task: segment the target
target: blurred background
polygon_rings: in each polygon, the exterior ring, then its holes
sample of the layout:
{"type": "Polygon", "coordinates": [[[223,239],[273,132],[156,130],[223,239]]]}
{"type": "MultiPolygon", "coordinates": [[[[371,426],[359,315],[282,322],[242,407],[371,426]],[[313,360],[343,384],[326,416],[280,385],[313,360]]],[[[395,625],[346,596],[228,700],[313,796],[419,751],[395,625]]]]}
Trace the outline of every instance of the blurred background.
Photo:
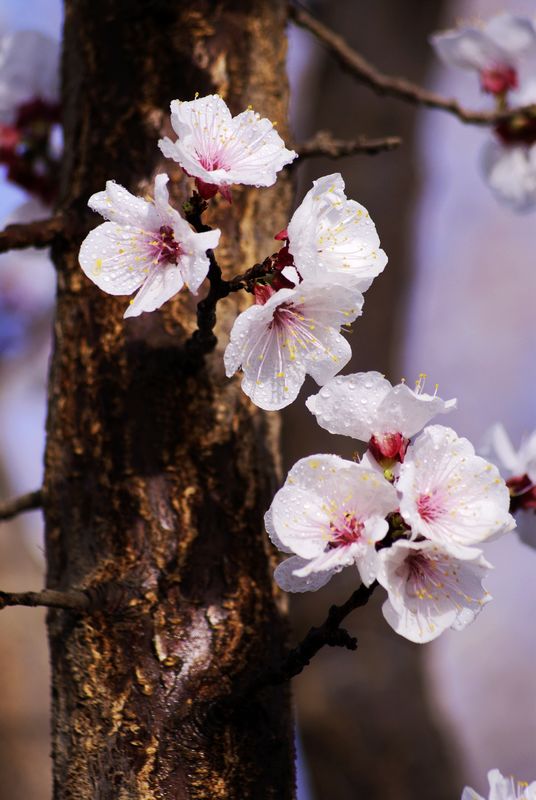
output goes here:
{"type": "MultiPolygon", "coordinates": [[[[413,108],[396,100],[378,98],[341,71],[327,52],[306,32],[291,28],[288,66],[292,89],[291,119],[297,142],[324,128],[338,137],[401,135],[404,141],[400,150],[374,156],[362,155],[335,161],[314,159],[297,168],[297,204],[316,177],[340,170],[350,196],[368,207],[390,261],[367,294],[364,314],[352,332],[353,361],[343,372],[378,369],[394,382],[425,372],[444,398],[458,397],[460,407],[447,422],[479,446],[490,424],[501,419],[516,443],[536,426],[535,307],[534,215],[517,215],[494,200],[480,173],[480,152],[490,132],[461,124],[444,113],[413,108]]],[[[496,567],[487,584],[495,599],[464,633],[447,632],[431,645],[416,646],[396,636],[382,619],[379,598],[351,618],[350,631],[359,637],[358,653],[325,649],[294,683],[299,736],[299,800],[398,800],[458,798],[465,783],[485,792],[487,770],[495,767],[522,780],[536,780],[536,636],[529,621],[536,604],[536,552],[511,535],[486,547],[486,555],[496,567]]],[[[0,256],[0,499],[39,487],[44,443],[45,390],[54,288],[53,270],[44,253],[24,252],[0,256]]],[[[535,0],[403,0],[338,0],[311,4],[312,11],[385,72],[404,75],[476,109],[490,107],[473,74],[441,67],[426,39],[433,31],[506,11],[536,15],[535,0]]],[[[29,609],[5,609],[0,617],[0,800],[47,800],[50,796],[48,724],[48,666],[43,612],[29,609]]],[[[43,584],[42,526],[38,512],[2,526],[0,538],[0,586],[5,590],[38,589],[43,584]]],[[[356,443],[320,430],[302,403],[317,388],[307,382],[299,400],[284,413],[283,443],[286,466],[312,452],[334,452],[351,458],[356,443]]],[[[60,0],[2,0],[0,33],[31,28],[60,39],[61,7],[60,0]]],[[[317,594],[293,598],[292,613],[296,638],[324,618],[329,603],[346,600],[356,576],[343,573],[317,594]]],[[[0,215],[6,222],[45,216],[48,209],[4,178],[0,184],[0,215]]]]}

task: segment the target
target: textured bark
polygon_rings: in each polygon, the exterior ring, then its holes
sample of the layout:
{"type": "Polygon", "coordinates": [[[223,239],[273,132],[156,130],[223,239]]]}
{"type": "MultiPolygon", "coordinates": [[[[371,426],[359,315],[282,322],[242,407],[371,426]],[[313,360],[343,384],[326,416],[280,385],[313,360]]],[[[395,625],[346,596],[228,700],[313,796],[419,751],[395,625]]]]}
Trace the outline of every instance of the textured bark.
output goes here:
{"type": "MultiPolygon", "coordinates": [[[[184,359],[183,343],[194,326],[194,302],[185,295],[167,304],[161,312],[123,321],[126,300],[105,296],[85,279],[77,263],[79,239],[53,248],[59,277],[46,452],[46,531],[49,587],[95,589],[109,610],[90,616],[54,611],[49,614],[53,693],[54,800],[180,800],[184,798],[293,798],[294,789],[288,689],[267,690],[247,703],[218,704],[281,655],[286,635],[285,614],[274,591],[262,516],[273,492],[277,467],[277,418],[255,410],[234,382],[224,379],[221,349],[196,369],[184,359]]],[[[187,183],[171,162],[163,164],[156,143],[168,129],[169,100],[220,91],[236,114],[250,103],[262,114],[279,121],[286,135],[285,6],[281,0],[189,3],[176,0],[67,0],[63,65],[66,156],[62,178],[62,208],[83,215],[88,196],[112,177],[133,191],[150,192],[155,171],[169,171],[176,201],[187,199],[187,183]]],[[[286,223],[291,193],[284,176],[273,189],[234,191],[232,207],[220,200],[207,219],[224,231],[218,256],[226,274],[241,271],[272,251],[272,236],[286,223]]],[[[217,330],[228,329],[242,300],[225,300],[217,330]]]]}

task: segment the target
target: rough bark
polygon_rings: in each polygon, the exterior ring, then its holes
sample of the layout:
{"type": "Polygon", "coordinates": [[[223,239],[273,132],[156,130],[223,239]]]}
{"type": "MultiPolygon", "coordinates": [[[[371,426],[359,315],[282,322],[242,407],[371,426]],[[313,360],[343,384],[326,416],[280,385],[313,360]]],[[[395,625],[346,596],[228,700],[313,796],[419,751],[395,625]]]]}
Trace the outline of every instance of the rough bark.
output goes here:
{"type": "MultiPolygon", "coordinates": [[[[197,367],[184,359],[183,343],[195,325],[194,302],[185,295],[167,304],[161,312],[123,321],[126,300],[106,296],[87,282],[77,263],[78,239],[53,247],[59,283],[51,368],[46,465],[46,538],[49,588],[90,588],[101,595],[103,611],[90,616],[51,610],[48,621],[53,679],[54,800],[181,800],[185,798],[293,798],[292,739],[287,688],[266,689],[257,699],[221,705],[251,676],[279,658],[286,635],[285,614],[273,589],[262,516],[269,503],[277,470],[277,419],[253,408],[234,382],[224,379],[221,349],[197,367]]],[[[189,3],[176,0],[66,0],[63,71],[66,158],[62,178],[62,210],[83,215],[87,198],[111,178],[139,193],[150,192],[155,170],[171,173],[176,202],[186,199],[188,181],[158,154],[157,139],[168,130],[169,100],[220,91],[235,114],[251,103],[261,114],[278,120],[285,135],[287,93],[284,60],[285,3],[261,0],[189,3]]],[[[286,223],[291,193],[284,176],[273,189],[235,191],[232,207],[220,200],[207,220],[224,231],[218,255],[225,274],[239,272],[270,252],[272,236],[286,223]]],[[[224,302],[218,332],[227,330],[242,299],[224,302]]]]}

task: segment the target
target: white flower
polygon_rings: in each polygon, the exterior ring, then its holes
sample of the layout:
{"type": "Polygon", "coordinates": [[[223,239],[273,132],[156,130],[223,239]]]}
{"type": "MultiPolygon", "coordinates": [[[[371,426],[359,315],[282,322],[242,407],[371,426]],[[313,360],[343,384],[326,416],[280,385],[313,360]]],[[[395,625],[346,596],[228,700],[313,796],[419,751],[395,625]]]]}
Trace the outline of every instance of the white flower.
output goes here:
{"type": "MultiPolygon", "coordinates": [[[[515,782],[512,777],[507,778],[502,775],[499,770],[495,769],[488,772],[488,778],[490,791],[488,800],[536,800],[536,781],[530,784],[523,782],[515,782]]],[[[466,787],[463,792],[461,800],[484,800],[484,798],[469,787],[466,787]]]]}
{"type": "Polygon", "coordinates": [[[422,536],[443,547],[459,558],[470,558],[474,551],[471,546],[513,529],[515,523],[509,512],[509,492],[496,467],[475,454],[473,446],[467,439],[458,437],[452,429],[438,425],[428,426],[407,450],[404,462],[400,467],[396,487],[401,497],[400,512],[405,522],[410,526],[413,536],[422,536]]]}
{"type": "Polygon", "coordinates": [[[482,163],[485,179],[498,200],[511,207],[518,212],[528,211],[536,205],[536,144],[527,145],[523,144],[503,144],[500,140],[490,139],[485,145],[482,152],[482,163]]]}
{"type": "Polygon", "coordinates": [[[197,179],[199,192],[206,198],[213,196],[218,189],[229,200],[231,184],[270,186],[275,183],[278,171],[297,157],[297,153],[285,148],[284,142],[275,130],[272,122],[249,109],[233,118],[223,99],[218,94],[205,97],[186,102],[175,100],[171,102],[171,123],[178,137],[174,143],[167,137],[159,141],[159,146],[165,156],[178,162],[187,174],[197,179]]]}
{"type": "Polygon", "coordinates": [[[519,449],[516,451],[504,428],[500,423],[496,423],[487,434],[487,445],[485,449],[486,454],[491,456],[495,462],[499,464],[501,471],[509,477],[507,484],[511,492],[511,507],[516,517],[516,530],[523,542],[536,549],[536,431],[522,440],[519,449]]]}
{"type": "Polygon", "coordinates": [[[489,431],[486,438],[488,446],[486,449],[494,452],[499,464],[509,476],[520,476],[527,475],[533,483],[536,483],[536,431],[532,432],[529,436],[522,439],[519,449],[516,451],[503,425],[497,422],[489,431]]]}
{"type": "Polygon", "coordinates": [[[480,29],[469,27],[437,34],[431,37],[432,44],[443,61],[448,65],[479,71],[482,88],[491,93],[499,95],[518,86],[518,72],[523,60],[532,57],[536,50],[536,31],[533,21],[527,18],[505,13],[492,18],[480,29]]]}
{"type": "Polygon", "coordinates": [[[419,379],[415,391],[404,383],[393,386],[379,372],[370,372],[336,377],[328,383],[315,395],[309,397],[306,402],[307,407],[316,417],[319,424],[330,432],[349,436],[365,442],[372,441],[373,455],[393,458],[397,456],[403,457],[408,438],[422,429],[435,415],[453,410],[456,406],[456,399],[445,401],[435,395],[430,395],[422,392],[424,376],[419,379]]]}
{"type": "Polygon", "coordinates": [[[313,186],[293,215],[287,229],[289,251],[293,255],[296,268],[303,279],[312,278],[324,279],[329,277],[340,282],[341,278],[349,279],[362,292],[368,289],[374,278],[382,272],[387,262],[387,256],[380,248],[380,242],[375,226],[366,209],[354,200],[347,200],[344,190],[345,184],[340,174],[336,173],[314,181],[313,186]]]}
{"type": "Polygon", "coordinates": [[[263,304],[255,304],[239,315],[234,324],[224,356],[226,374],[230,378],[240,366],[243,371],[242,389],[258,407],[268,410],[276,410],[289,405],[297,396],[306,374],[310,374],[319,385],[333,377],[348,361],[351,355],[350,345],[339,332],[341,326],[353,322],[361,312],[364,297],[357,290],[335,284],[305,281],[293,289],[283,288],[276,292],[263,304]]]}
{"type": "Polygon", "coordinates": [[[315,590],[324,585],[332,575],[347,566],[356,565],[362,581],[368,586],[375,580],[379,563],[375,543],[386,536],[388,524],[384,517],[398,506],[394,487],[377,472],[333,455],[316,455],[299,460],[289,473],[285,485],[277,493],[265,518],[266,529],[274,544],[283,551],[297,554],[279,565],[274,574],[276,582],[286,591],[297,592],[315,590]]]}
{"type": "Polygon", "coordinates": [[[433,640],[449,627],[460,631],[468,625],[491,598],[480,583],[491,567],[478,550],[474,551],[470,559],[459,560],[445,549],[429,541],[414,542],[399,540],[390,547],[379,550],[380,564],[377,579],[388,592],[388,598],[382,608],[385,619],[396,632],[413,642],[422,643],[433,640]]]}
{"type": "Polygon", "coordinates": [[[89,201],[89,206],[109,220],[91,231],[82,244],[80,252],[80,264],[84,272],[100,288],[111,295],[128,295],[140,289],[125,313],[124,317],[137,316],[144,311],[153,311],[181,290],[185,284],[194,294],[208,273],[209,263],[206,251],[219,245],[220,230],[195,233],[189,225],[168,203],[167,174],[159,174],[155,180],[154,203],[134,196],[124,188],[112,181],[107,182],[105,191],[94,194],[89,201]]]}
{"type": "Polygon", "coordinates": [[[59,43],[38,31],[27,31],[16,31],[0,37],[0,123],[10,125],[14,124],[19,107],[34,100],[41,100],[53,104],[57,103],[59,98],[59,43]]]}

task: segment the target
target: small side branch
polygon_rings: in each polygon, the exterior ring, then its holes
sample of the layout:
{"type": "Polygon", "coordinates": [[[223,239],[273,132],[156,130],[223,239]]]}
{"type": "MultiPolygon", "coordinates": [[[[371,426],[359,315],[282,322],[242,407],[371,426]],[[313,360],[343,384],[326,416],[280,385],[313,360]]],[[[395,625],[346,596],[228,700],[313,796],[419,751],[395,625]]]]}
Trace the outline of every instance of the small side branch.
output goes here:
{"type": "Polygon", "coordinates": [[[4,230],[0,232],[0,254],[10,250],[27,248],[31,247],[38,248],[45,248],[51,245],[56,238],[64,232],[65,224],[64,216],[61,213],[48,219],[28,223],[14,224],[8,225],[4,230]]]}
{"type": "Polygon", "coordinates": [[[0,521],[6,521],[11,519],[17,515],[24,512],[34,510],[42,507],[43,503],[43,494],[42,489],[39,489],[0,504],[0,521]]]}
{"type": "Polygon", "coordinates": [[[334,605],[330,608],[326,619],[323,624],[318,627],[312,627],[302,641],[293,649],[289,652],[280,668],[275,672],[262,678],[255,686],[256,690],[268,686],[286,682],[302,672],[312,659],[324,646],[337,647],[344,647],[350,650],[357,650],[357,640],[340,626],[343,621],[352,611],[367,604],[378,583],[374,581],[369,588],[363,584],[355,591],[346,602],[339,606],[334,605]]]}
{"type": "Polygon", "coordinates": [[[230,292],[229,283],[222,278],[221,270],[215,258],[213,251],[209,250],[207,254],[210,261],[208,276],[210,287],[208,294],[197,306],[197,328],[187,342],[187,350],[192,354],[201,356],[210,353],[215,347],[217,343],[217,338],[213,331],[216,324],[216,307],[219,300],[227,296],[230,292]]]}
{"type": "Polygon", "coordinates": [[[91,602],[89,597],[85,592],[75,590],[67,591],[45,590],[38,592],[31,592],[13,593],[0,591],[0,609],[10,606],[44,607],[85,611],[89,610],[91,602]]]}
{"type": "Polygon", "coordinates": [[[536,106],[528,106],[501,112],[483,112],[473,111],[463,108],[456,100],[444,98],[401,77],[385,75],[349,46],[344,39],[314,17],[304,8],[289,5],[289,18],[299,26],[308,30],[331,51],[342,67],[356,78],[379,94],[392,96],[412,103],[445,111],[454,115],[464,123],[482,125],[492,125],[517,117],[524,116],[532,118],[536,117],[536,106]]]}
{"type": "MultiPolygon", "coordinates": [[[[371,155],[392,150],[398,147],[402,142],[401,138],[393,136],[389,137],[369,139],[363,136],[352,140],[343,140],[335,139],[328,131],[318,131],[312,138],[298,145],[294,145],[294,149],[298,152],[300,159],[324,156],[331,158],[338,158],[363,153],[371,155]]],[[[299,166],[300,160],[295,160],[290,166],[299,166]]]]}

